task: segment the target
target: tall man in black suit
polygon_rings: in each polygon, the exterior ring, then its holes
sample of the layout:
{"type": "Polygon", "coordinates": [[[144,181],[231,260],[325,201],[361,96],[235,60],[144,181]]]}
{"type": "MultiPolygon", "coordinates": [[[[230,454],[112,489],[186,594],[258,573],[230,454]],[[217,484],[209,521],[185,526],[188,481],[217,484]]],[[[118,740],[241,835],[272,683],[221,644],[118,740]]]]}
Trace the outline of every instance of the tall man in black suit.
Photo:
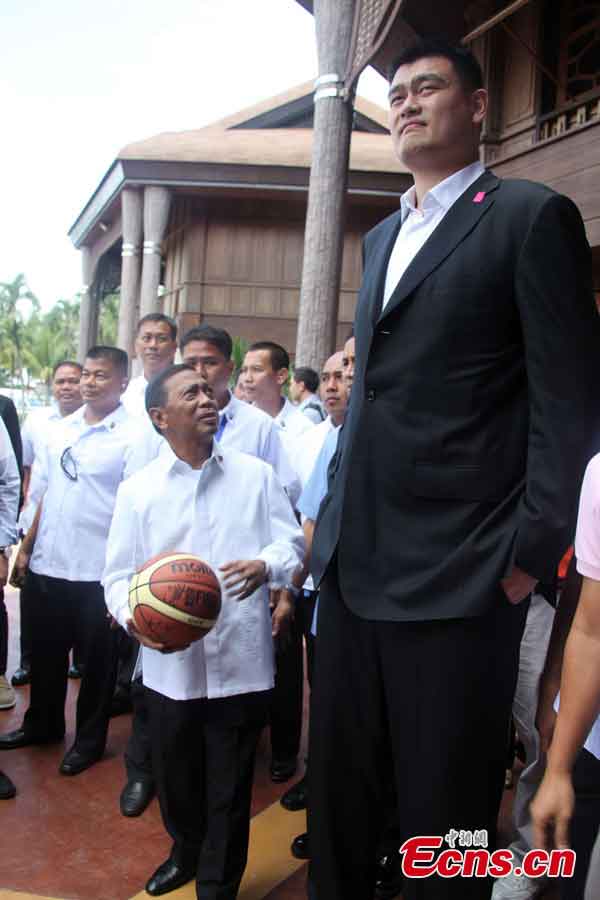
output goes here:
{"type": "MultiPolygon", "coordinates": [[[[543,186],[525,181],[502,181],[478,163],[479,134],[488,103],[479,65],[468,51],[428,41],[405,51],[394,68],[390,91],[392,140],[399,160],[413,173],[415,184],[402,199],[401,209],[374,228],[364,239],[364,277],[355,319],[356,367],[352,397],[315,532],[311,570],[321,588],[310,746],[311,772],[309,822],[313,849],[309,894],[319,900],[371,900],[375,860],[387,779],[396,778],[401,838],[487,829],[492,844],[502,787],[506,737],[528,595],[538,580],[551,578],[572,536],[579,484],[599,418],[593,392],[600,349],[600,332],[592,294],[590,255],[581,218],[573,203],[543,186]]],[[[492,886],[486,878],[405,878],[403,899],[488,898],[492,886]]]]}

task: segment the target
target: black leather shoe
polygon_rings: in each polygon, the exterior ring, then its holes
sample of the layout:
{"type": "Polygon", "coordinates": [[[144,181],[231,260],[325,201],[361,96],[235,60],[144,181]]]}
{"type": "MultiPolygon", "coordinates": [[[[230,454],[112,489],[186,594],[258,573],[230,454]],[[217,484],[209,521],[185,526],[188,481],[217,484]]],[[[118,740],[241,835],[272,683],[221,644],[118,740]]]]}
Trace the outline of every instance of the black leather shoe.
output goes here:
{"type": "Polygon", "coordinates": [[[82,675],[82,671],[80,667],[74,664],[70,664],[68,671],[68,678],[78,680],[76,679],[81,679],[82,675]]]}
{"type": "Polygon", "coordinates": [[[0,735],[0,750],[8,750],[38,744],[47,744],[61,741],[63,736],[39,738],[30,734],[22,728],[19,728],[10,732],[0,735]]]}
{"type": "Polygon", "coordinates": [[[286,809],[290,811],[298,811],[306,808],[307,804],[307,784],[306,775],[283,794],[280,800],[281,805],[286,809]]]}
{"type": "Polygon", "coordinates": [[[90,756],[82,754],[77,749],[71,748],[64,757],[59,767],[59,772],[64,775],[75,775],[87,769],[100,760],[101,756],[95,755],[90,756]]]}
{"type": "Polygon", "coordinates": [[[281,783],[286,781],[293,777],[297,770],[297,758],[296,757],[286,760],[272,760],[270,766],[270,776],[272,781],[276,783],[281,783]]]}
{"type": "Polygon", "coordinates": [[[141,815],[145,810],[153,798],[155,793],[154,787],[150,782],[139,780],[129,780],[123,789],[120,796],[120,808],[122,815],[129,817],[133,817],[141,815]]]}
{"type": "Polygon", "coordinates": [[[178,866],[174,861],[169,858],[158,867],[147,883],[145,887],[146,892],[152,896],[156,896],[164,894],[174,890],[187,883],[195,877],[195,869],[178,866]]]}
{"type": "Polygon", "coordinates": [[[376,900],[392,900],[398,896],[402,889],[402,875],[401,858],[399,852],[394,853],[381,857],[377,862],[375,896],[376,900]]]}
{"type": "Polygon", "coordinates": [[[16,687],[23,686],[29,683],[31,678],[30,666],[21,666],[14,672],[11,678],[11,684],[16,687]]]}
{"type": "Polygon", "coordinates": [[[295,858],[305,860],[310,858],[309,835],[305,832],[295,837],[291,845],[291,853],[295,858]]]}
{"type": "Polygon", "coordinates": [[[16,788],[12,781],[4,773],[0,772],[0,799],[9,799],[13,798],[16,794],[16,788]]]}

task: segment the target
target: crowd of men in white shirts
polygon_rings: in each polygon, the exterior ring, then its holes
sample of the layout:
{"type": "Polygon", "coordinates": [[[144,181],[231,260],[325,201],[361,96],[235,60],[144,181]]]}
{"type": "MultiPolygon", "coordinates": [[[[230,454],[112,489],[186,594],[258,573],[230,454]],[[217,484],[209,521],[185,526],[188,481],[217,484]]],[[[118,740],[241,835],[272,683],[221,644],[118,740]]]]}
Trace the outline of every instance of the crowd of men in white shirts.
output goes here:
{"type": "MultiPolygon", "coordinates": [[[[273,782],[287,782],[297,772],[302,723],[303,637],[310,645],[315,593],[307,573],[305,532],[310,538],[311,518],[301,517],[303,492],[328,437],[336,436],[345,414],[353,364],[353,339],[326,362],[320,375],[305,367],[295,370],[287,398],[290,362],[286,349],[269,341],[253,343],[246,354],[239,379],[234,372],[231,336],[205,324],[185,333],[178,346],[176,324],[160,312],[144,317],[137,326],[136,351],[143,372],[128,381],[129,358],[121,349],[101,346],[90,348],[83,364],[61,361],[53,373],[54,404],[30,414],[23,427],[24,502],[17,520],[21,480],[8,434],[0,429],[1,460],[0,524],[2,549],[0,579],[6,584],[9,548],[21,538],[10,581],[21,589],[21,661],[11,680],[14,687],[30,683],[30,701],[20,727],[0,735],[0,750],[63,741],[67,677],[81,677],[74,740],[59,766],[60,774],[74,776],[95,764],[104,754],[110,718],[118,695],[133,707],[132,731],[125,755],[126,781],[119,800],[123,815],[140,816],[156,793],[174,848],[145,885],[151,895],[163,894],[195,877],[202,897],[235,898],[246,862],[254,757],[260,731],[270,723],[272,754],[270,772],[273,782]],[[219,574],[224,600],[217,626],[204,640],[170,652],[136,632],[127,603],[129,579],[152,555],[174,550],[200,555],[219,574]],[[182,363],[173,364],[178,349],[182,363]]],[[[302,778],[287,792],[290,809],[306,806],[306,782],[302,778]]],[[[3,669],[0,708],[12,708],[16,699],[3,669]]],[[[6,774],[1,776],[0,795],[9,799],[17,790],[6,774]]],[[[326,465],[321,467],[321,497],[326,491],[326,465]]]]}
{"type": "MultiPolygon", "coordinates": [[[[246,864],[255,751],[262,728],[270,724],[272,781],[286,783],[299,770],[305,647],[308,682],[312,682],[319,597],[308,571],[314,527],[351,393],[354,370],[354,336],[316,372],[303,366],[294,371],[287,396],[291,360],[283,346],[264,340],[249,346],[240,371],[234,372],[231,337],[224,330],[201,324],[177,341],[176,323],[159,312],[140,320],[135,345],[143,373],[128,381],[129,359],[121,349],[99,346],[90,349],[83,364],[61,361],[53,373],[54,405],[30,414],[22,430],[22,489],[15,435],[0,421],[0,584],[7,584],[10,549],[21,538],[10,581],[20,588],[21,658],[11,685],[31,684],[30,703],[20,728],[0,735],[0,750],[63,741],[67,677],[80,677],[75,738],[60,765],[60,774],[74,776],[95,764],[104,752],[111,715],[123,708],[133,709],[131,734],[125,754],[126,779],[119,799],[122,815],[141,816],[156,793],[165,827],[173,841],[171,853],[149,878],[145,889],[152,895],[164,894],[195,878],[199,898],[235,899],[246,864]],[[130,577],[150,558],[166,551],[190,552],[206,560],[219,574],[225,599],[217,627],[202,641],[172,650],[145,638],[134,629],[127,602],[130,577]]],[[[534,843],[533,828],[548,816],[547,806],[534,806],[538,819],[532,822],[529,807],[543,776],[544,729],[539,715],[551,718],[564,639],[546,659],[555,612],[544,596],[533,594],[521,648],[521,667],[513,714],[527,755],[514,806],[517,837],[510,849],[520,859],[534,843]]],[[[389,824],[378,853],[376,895],[381,900],[395,896],[402,882],[393,796],[382,816],[389,824]]],[[[3,600],[0,604],[0,710],[15,706],[15,694],[6,677],[7,618],[3,600]]],[[[517,886],[511,878],[495,883],[494,900],[535,896],[525,875],[517,886]]],[[[291,811],[307,807],[308,783],[304,774],[280,799],[291,811]]],[[[303,860],[311,855],[307,831],[293,840],[292,853],[303,860]]],[[[0,798],[12,798],[17,790],[7,775],[0,773],[0,798]]],[[[591,565],[594,578],[595,550],[586,546],[591,565]]]]}

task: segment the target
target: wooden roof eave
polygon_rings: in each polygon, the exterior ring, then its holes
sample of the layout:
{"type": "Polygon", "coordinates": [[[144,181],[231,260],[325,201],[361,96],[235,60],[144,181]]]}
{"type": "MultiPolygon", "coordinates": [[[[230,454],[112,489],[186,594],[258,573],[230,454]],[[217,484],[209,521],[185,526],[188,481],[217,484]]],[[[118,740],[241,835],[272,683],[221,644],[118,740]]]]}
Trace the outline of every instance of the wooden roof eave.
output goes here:
{"type": "MultiPolygon", "coordinates": [[[[266,166],[241,164],[123,159],[118,159],[112,166],[68,232],[70,239],[78,250],[87,243],[95,228],[106,218],[114,218],[114,208],[124,187],[144,187],[148,185],[159,185],[176,189],[207,190],[230,194],[249,191],[272,192],[307,192],[310,172],[309,167],[266,166]]],[[[348,182],[348,195],[356,199],[362,197],[395,198],[411,184],[411,178],[406,173],[350,170],[348,182]]]]}

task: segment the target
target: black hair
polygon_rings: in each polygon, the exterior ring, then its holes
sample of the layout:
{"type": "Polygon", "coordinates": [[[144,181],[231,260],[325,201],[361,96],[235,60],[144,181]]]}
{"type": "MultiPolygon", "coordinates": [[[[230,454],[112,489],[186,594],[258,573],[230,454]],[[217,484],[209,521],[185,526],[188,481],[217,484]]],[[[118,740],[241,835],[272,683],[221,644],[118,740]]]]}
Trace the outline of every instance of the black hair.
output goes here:
{"type": "Polygon", "coordinates": [[[150,322],[163,323],[167,324],[169,328],[171,340],[176,341],[177,337],[177,324],[172,318],[163,313],[157,312],[153,313],[150,313],[142,317],[137,324],[136,335],[139,335],[141,327],[145,324],[150,322]]]}
{"type": "Polygon", "coordinates": [[[60,361],[55,364],[52,370],[52,378],[53,380],[57,372],[61,367],[66,366],[74,368],[78,370],[81,375],[83,367],[79,362],[67,359],[65,359],[60,361]]]}
{"type": "Polygon", "coordinates": [[[202,324],[191,329],[183,336],[180,342],[180,349],[182,353],[187,345],[193,341],[202,341],[211,344],[216,347],[227,360],[231,358],[233,350],[233,344],[232,339],[228,332],[223,329],[217,328],[206,324],[202,324]]]}
{"type": "MultiPolygon", "coordinates": [[[[163,407],[166,403],[167,399],[166,383],[175,375],[183,371],[195,372],[194,368],[184,363],[172,364],[153,377],[148,384],[145,391],[145,407],[149,416],[151,408],[163,407]]],[[[158,433],[163,434],[160,430],[151,419],[153,426],[158,433]]]]}
{"type": "Polygon", "coordinates": [[[454,45],[443,38],[431,37],[419,39],[407,47],[393,60],[388,71],[388,79],[391,83],[399,67],[405,65],[413,63],[423,58],[434,57],[442,57],[447,59],[451,62],[465,92],[470,93],[483,87],[483,74],[479,62],[470,49],[466,47],[454,45]]]}
{"type": "Polygon", "coordinates": [[[86,359],[97,359],[101,358],[110,361],[113,367],[125,378],[127,378],[128,372],[128,366],[129,362],[127,353],[123,350],[114,346],[96,345],[88,349],[85,356],[86,359]]]}
{"type": "Polygon", "coordinates": [[[261,351],[263,350],[269,352],[270,358],[271,368],[276,372],[284,368],[289,370],[290,364],[290,360],[289,355],[286,349],[277,343],[269,341],[259,341],[252,344],[248,347],[248,352],[261,351]]]}
{"type": "Polygon", "coordinates": [[[293,379],[295,383],[304,383],[306,389],[312,393],[316,393],[318,389],[320,380],[317,372],[313,369],[309,367],[299,367],[294,370],[293,379]]]}

